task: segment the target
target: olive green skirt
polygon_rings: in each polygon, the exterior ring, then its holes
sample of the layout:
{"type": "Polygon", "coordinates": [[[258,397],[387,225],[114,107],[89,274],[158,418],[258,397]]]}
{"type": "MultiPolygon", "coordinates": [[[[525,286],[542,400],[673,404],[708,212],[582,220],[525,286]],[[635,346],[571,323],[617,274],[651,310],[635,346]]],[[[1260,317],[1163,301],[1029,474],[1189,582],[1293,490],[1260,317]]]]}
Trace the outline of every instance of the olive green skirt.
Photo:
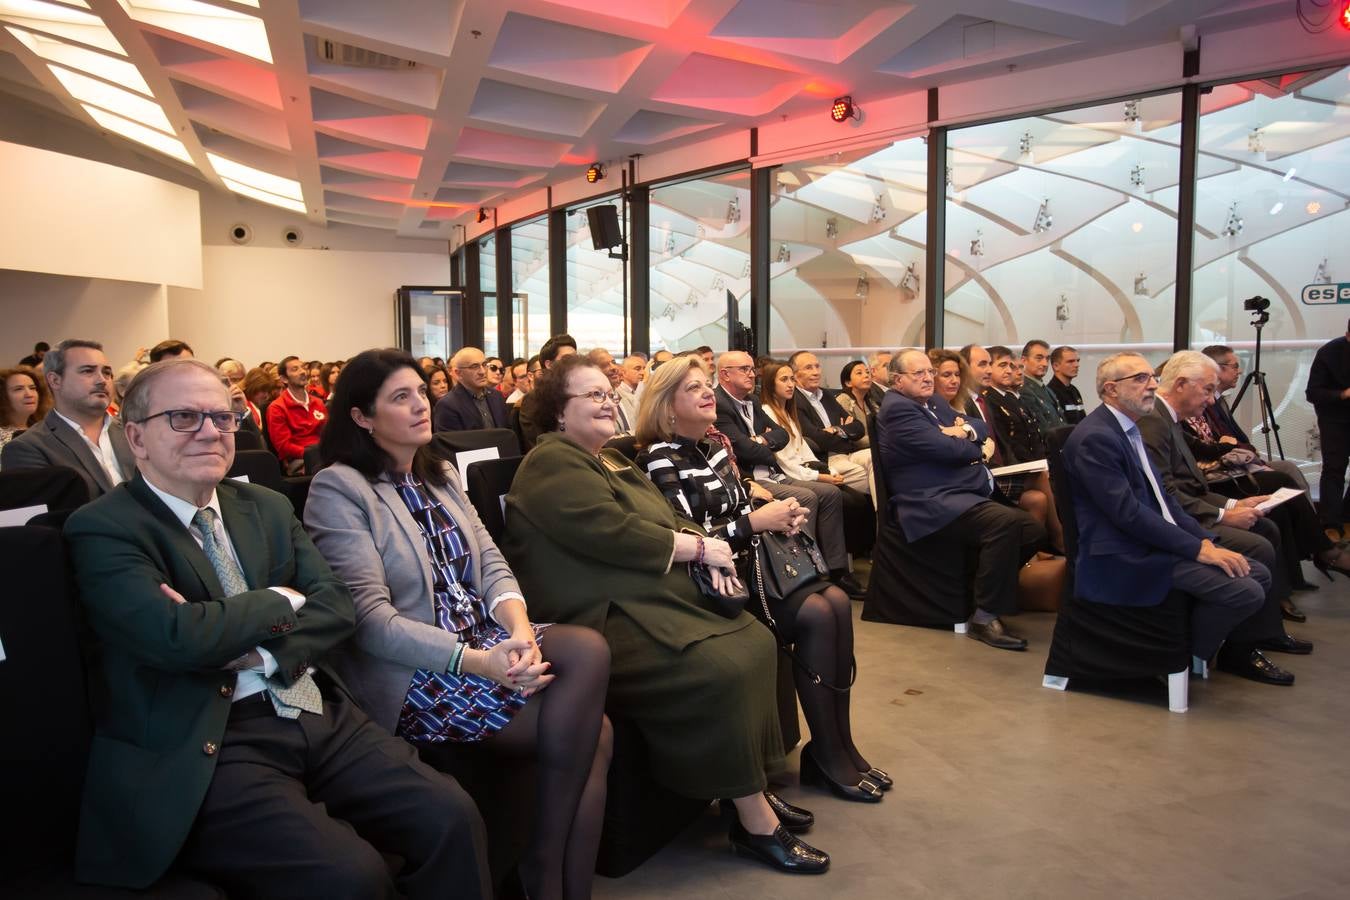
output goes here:
{"type": "Polygon", "coordinates": [[[734,798],[759,793],[767,786],[766,774],[783,770],[785,762],[776,701],[777,646],[771,634],[745,613],[746,626],[734,632],[708,637],[676,652],[652,640],[635,621],[613,605],[603,632],[613,654],[607,706],[611,712],[634,723],[646,740],[655,779],[678,794],[699,799],[734,798]]]}

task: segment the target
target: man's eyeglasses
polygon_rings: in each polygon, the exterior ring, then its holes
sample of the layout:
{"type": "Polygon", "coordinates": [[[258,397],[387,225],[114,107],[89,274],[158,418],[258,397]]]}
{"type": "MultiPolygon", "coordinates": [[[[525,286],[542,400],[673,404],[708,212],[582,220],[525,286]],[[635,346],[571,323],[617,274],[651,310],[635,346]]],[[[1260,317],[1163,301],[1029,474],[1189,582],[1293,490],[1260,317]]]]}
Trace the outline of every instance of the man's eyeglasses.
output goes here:
{"type": "Polygon", "coordinates": [[[587,398],[597,405],[601,405],[607,400],[616,405],[620,402],[620,394],[616,391],[603,391],[599,389],[579,394],[569,394],[568,396],[572,398],[587,398]]]}
{"type": "Polygon", "coordinates": [[[138,424],[143,424],[155,418],[165,417],[171,429],[177,432],[195,433],[200,431],[208,417],[218,432],[225,433],[233,433],[238,431],[247,412],[232,411],[205,412],[194,410],[167,410],[135,421],[138,424]]]}
{"type": "Polygon", "coordinates": [[[484,369],[484,363],[479,362],[470,364],[458,365],[455,368],[460,371],[480,371],[484,369]]]}
{"type": "Polygon", "coordinates": [[[1155,382],[1158,380],[1156,374],[1150,371],[1146,371],[1108,381],[1107,383],[1118,383],[1128,381],[1140,386],[1144,386],[1151,382],[1155,382]]]}
{"type": "Polygon", "coordinates": [[[935,369],[930,368],[908,372],[901,372],[900,374],[920,379],[935,377],[937,373],[935,369]]]}
{"type": "Polygon", "coordinates": [[[722,367],[723,371],[739,372],[743,374],[748,374],[754,371],[754,365],[738,365],[736,366],[726,366],[722,367]]]}

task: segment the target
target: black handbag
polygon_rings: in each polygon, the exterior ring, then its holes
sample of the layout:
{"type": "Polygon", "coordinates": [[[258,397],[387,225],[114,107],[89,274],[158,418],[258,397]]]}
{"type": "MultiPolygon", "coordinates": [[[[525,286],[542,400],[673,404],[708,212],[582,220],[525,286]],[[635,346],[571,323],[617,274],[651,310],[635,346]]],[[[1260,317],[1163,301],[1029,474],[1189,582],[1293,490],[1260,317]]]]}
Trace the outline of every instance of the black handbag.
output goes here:
{"type": "Polygon", "coordinates": [[[760,603],[757,614],[773,635],[779,647],[812,682],[839,693],[847,692],[852,687],[857,675],[856,658],[852,662],[849,684],[842,687],[830,683],[798,657],[780,635],[772,608],[777,607],[781,613],[783,604],[792,593],[808,585],[826,581],[829,569],[814,541],[802,531],[792,535],[771,531],[757,534],[751,539],[752,551],[749,576],[745,580],[760,603]]]}
{"type": "MultiPolygon", "coordinates": [[[[749,591],[743,579],[740,592],[729,596],[719,592],[713,584],[708,565],[690,560],[687,564],[688,574],[698,589],[702,598],[704,607],[728,619],[735,618],[744,608],[749,599],[749,591]]],[[[682,533],[694,534],[701,537],[701,533],[688,529],[682,529],[682,533]]]]}

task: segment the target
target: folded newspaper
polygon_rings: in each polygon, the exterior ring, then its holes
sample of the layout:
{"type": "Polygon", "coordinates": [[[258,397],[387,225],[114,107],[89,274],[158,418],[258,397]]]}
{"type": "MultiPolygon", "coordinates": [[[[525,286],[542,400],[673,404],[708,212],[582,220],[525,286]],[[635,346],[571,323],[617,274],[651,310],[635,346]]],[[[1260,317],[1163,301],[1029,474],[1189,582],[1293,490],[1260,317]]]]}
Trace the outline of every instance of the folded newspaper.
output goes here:
{"type": "Polygon", "coordinates": [[[991,468],[991,473],[996,477],[1039,472],[1048,470],[1048,463],[1046,459],[1041,459],[1019,464],[991,468]]]}

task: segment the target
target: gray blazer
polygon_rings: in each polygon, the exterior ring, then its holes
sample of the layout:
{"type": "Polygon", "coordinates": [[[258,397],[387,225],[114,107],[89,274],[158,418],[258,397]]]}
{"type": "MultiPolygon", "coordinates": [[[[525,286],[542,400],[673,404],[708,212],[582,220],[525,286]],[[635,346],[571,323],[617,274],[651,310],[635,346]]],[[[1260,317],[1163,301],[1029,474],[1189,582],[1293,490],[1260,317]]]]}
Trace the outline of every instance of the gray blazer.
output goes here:
{"type": "MultiPolygon", "coordinates": [[[[72,468],[81,474],[89,485],[91,498],[95,499],[114,488],[110,478],[83,436],[79,434],[55,412],[51,410],[44,419],[5,444],[0,461],[0,468],[7,470],[61,466],[72,468]]],[[[122,424],[115,419],[107,426],[115,456],[126,480],[130,480],[136,473],[135,459],[127,442],[122,424]]]]}
{"type": "MultiPolygon", "coordinates": [[[[337,670],[372,720],[393,733],[415,669],[446,670],[458,637],[436,625],[432,595],[432,573],[421,531],[387,475],[373,483],[349,465],[333,464],[314,476],[304,511],[305,526],[318,549],[353,594],[357,623],[353,637],[332,657],[337,670]]],[[[449,482],[444,488],[430,488],[459,526],[472,554],[472,584],[486,601],[520,589],[506,562],[460,487],[456,472],[447,466],[449,482]]]]}
{"type": "Polygon", "coordinates": [[[1203,527],[1212,528],[1218,521],[1220,512],[1226,505],[1228,498],[1210,491],[1208,484],[1186,442],[1184,433],[1179,423],[1173,422],[1171,415],[1161,399],[1156,399],[1154,410],[1140,419],[1137,424],[1151,460],[1163,476],[1164,483],[1161,487],[1171,493],[1186,512],[1198,520],[1203,527]]]}

